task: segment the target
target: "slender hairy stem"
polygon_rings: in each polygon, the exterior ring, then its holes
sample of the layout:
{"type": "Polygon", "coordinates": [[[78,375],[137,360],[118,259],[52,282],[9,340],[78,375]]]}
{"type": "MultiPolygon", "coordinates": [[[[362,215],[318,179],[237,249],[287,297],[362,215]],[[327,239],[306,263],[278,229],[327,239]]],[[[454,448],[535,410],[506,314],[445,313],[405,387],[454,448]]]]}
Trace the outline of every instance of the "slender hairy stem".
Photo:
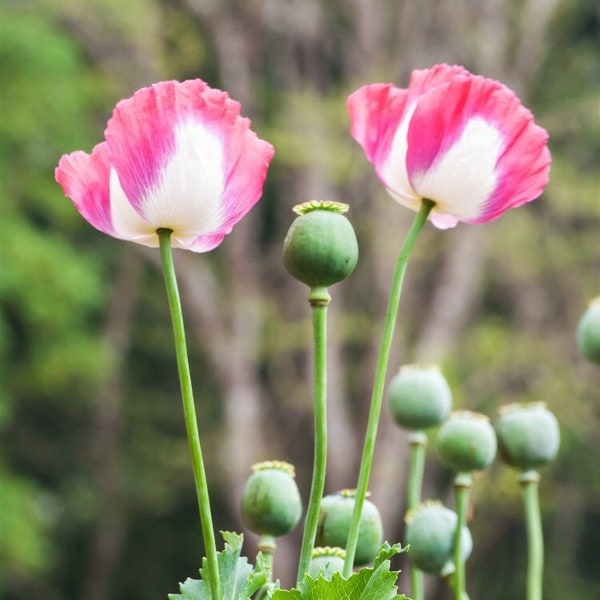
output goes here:
{"type": "Polygon", "coordinates": [[[297,580],[297,587],[299,587],[309,567],[315,540],[318,523],[320,503],[324,490],[327,456],[326,366],[327,362],[326,350],[327,320],[327,306],[330,300],[330,296],[325,288],[312,288],[309,298],[312,308],[313,325],[314,397],[314,454],[312,480],[300,556],[297,580]]]}
{"type": "Polygon", "coordinates": [[[453,544],[453,558],[455,566],[454,585],[454,596],[455,600],[465,600],[466,596],[466,586],[465,563],[463,559],[462,542],[462,532],[467,520],[468,504],[472,480],[470,473],[459,473],[456,477],[454,482],[455,508],[457,516],[457,521],[453,544]]]}
{"type": "Polygon", "coordinates": [[[173,261],[171,245],[171,230],[165,229],[159,229],[160,250],[163,266],[164,276],[173,329],[177,364],[180,383],[185,423],[193,470],[202,531],[206,555],[208,572],[210,576],[210,587],[213,600],[222,600],[221,585],[217,559],[217,553],[205,470],[203,462],[197,423],[187,351],[184,323],[173,261]]]}
{"type": "MultiPolygon", "coordinates": [[[[421,497],[421,493],[425,462],[425,453],[427,441],[427,435],[422,431],[411,432],[409,439],[410,447],[410,457],[407,496],[407,506],[408,510],[413,509],[420,503],[421,497]]],[[[409,572],[410,572],[411,594],[413,600],[423,600],[424,595],[423,574],[420,570],[412,565],[410,565],[409,572]]]]}
{"type": "Polygon", "coordinates": [[[360,521],[369,481],[384,391],[387,368],[397,316],[404,277],[408,261],[416,240],[426,221],[435,203],[429,200],[424,200],[403,243],[394,272],[375,372],[372,395],[359,474],[356,491],[355,503],[347,543],[343,574],[345,578],[351,576],[357,545],[360,521]]]}
{"type": "Polygon", "coordinates": [[[525,514],[528,545],[527,594],[527,600],[542,600],[543,563],[544,559],[544,545],[538,492],[540,476],[536,471],[527,471],[521,475],[519,481],[521,485],[525,514]]]}

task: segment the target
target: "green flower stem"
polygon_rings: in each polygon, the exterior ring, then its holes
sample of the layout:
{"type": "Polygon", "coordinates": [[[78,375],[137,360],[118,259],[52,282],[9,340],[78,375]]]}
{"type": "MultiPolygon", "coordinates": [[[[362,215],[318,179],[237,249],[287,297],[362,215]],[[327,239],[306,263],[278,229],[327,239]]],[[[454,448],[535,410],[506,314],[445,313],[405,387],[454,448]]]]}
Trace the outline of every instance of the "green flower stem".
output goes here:
{"type": "Polygon", "coordinates": [[[211,595],[213,600],[222,600],[220,576],[217,559],[217,553],[211,513],[208,489],[199,436],[191,381],[182,311],[173,260],[171,244],[171,229],[159,229],[160,252],[163,265],[164,276],[174,336],[176,356],[182,398],[184,417],[194,476],[202,530],[207,562],[207,568],[210,578],[211,595]]]}
{"type": "Polygon", "coordinates": [[[413,509],[421,502],[421,492],[424,473],[427,436],[424,431],[415,431],[410,434],[409,440],[410,448],[409,479],[408,478],[407,500],[407,509],[413,509]]]}
{"type": "Polygon", "coordinates": [[[454,596],[455,600],[464,600],[467,598],[466,591],[466,585],[465,562],[462,555],[462,529],[466,526],[468,505],[472,480],[470,473],[459,473],[455,478],[454,483],[455,509],[457,516],[456,530],[454,535],[453,546],[453,556],[455,567],[454,582],[454,596]]]}
{"type": "MultiPolygon", "coordinates": [[[[267,581],[259,590],[255,596],[255,600],[267,600],[275,587],[273,580],[273,566],[274,556],[276,549],[276,540],[274,536],[268,535],[261,535],[258,542],[258,549],[260,553],[262,553],[264,560],[269,569],[267,581]]],[[[258,563],[258,556],[255,562],[258,563]]]]}
{"type": "Polygon", "coordinates": [[[313,324],[314,398],[314,454],[312,480],[301,548],[297,579],[297,587],[299,587],[310,565],[318,524],[320,503],[324,491],[327,455],[326,369],[327,361],[326,352],[327,306],[331,298],[326,288],[320,287],[311,288],[309,299],[312,309],[313,324]]]}
{"type": "MultiPolygon", "coordinates": [[[[455,573],[451,573],[451,574],[443,576],[444,579],[451,590],[454,591],[455,587],[455,573]]],[[[464,591],[463,590],[462,600],[469,600],[469,598],[468,594],[464,591]]]]}
{"type": "MultiPolygon", "coordinates": [[[[410,434],[409,440],[410,448],[410,456],[408,486],[407,491],[407,506],[408,510],[414,509],[421,502],[421,492],[424,473],[427,436],[425,432],[421,431],[415,431],[410,434]]],[[[411,565],[409,569],[411,586],[411,594],[413,600],[423,600],[424,594],[424,584],[423,573],[417,568],[411,565]]]]}
{"type": "Polygon", "coordinates": [[[543,563],[544,557],[544,545],[538,492],[540,477],[538,473],[534,470],[523,472],[519,479],[521,487],[525,513],[528,547],[527,592],[527,600],[542,600],[543,563]]]}
{"type": "Polygon", "coordinates": [[[346,555],[343,573],[346,578],[351,576],[357,546],[360,521],[363,506],[367,491],[374,451],[385,385],[386,374],[399,305],[403,282],[409,258],[417,238],[435,204],[432,200],[424,199],[412,225],[408,232],[400,251],[393,277],[376,367],[371,401],[356,492],[355,502],[346,549],[346,555]]]}
{"type": "Polygon", "coordinates": [[[274,537],[270,535],[262,535],[259,539],[258,545],[258,549],[263,555],[266,564],[268,565],[269,569],[268,581],[266,585],[268,587],[272,583],[273,579],[273,566],[274,554],[276,550],[276,542],[274,537]]]}

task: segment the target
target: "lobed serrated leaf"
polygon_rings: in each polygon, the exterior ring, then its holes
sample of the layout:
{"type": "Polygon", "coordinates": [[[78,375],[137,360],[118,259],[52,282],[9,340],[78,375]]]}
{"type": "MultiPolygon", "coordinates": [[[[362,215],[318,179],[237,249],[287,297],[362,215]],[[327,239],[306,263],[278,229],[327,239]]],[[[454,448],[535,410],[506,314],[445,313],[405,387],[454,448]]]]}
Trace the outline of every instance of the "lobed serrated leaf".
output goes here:
{"type": "MultiPolygon", "coordinates": [[[[230,532],[221,532],[225,542],[224,548],[217,556],[219,573],[221,580],[221,588],[224,600],[247,600],[262,586],[267,582],[269,566],[261,555],[257,558],[257,563],[255,567],[249,564],[246,557],[240,557],[243,540],[243,535],[230,532]]],[[[189,578],[180,585],[180,594],[169,594],[169,600],[211,600],[210,581],[210,574],[207,568],[206,558],[204,557],[200,571],[201,579],[197,580],[189,578]]]]}
{"type": "Polygon", "coordinates": [[[387,600],[406,599],[405,595],[398,595],[396,583],[398,571],[390,571],[390,558],[395,555],[406,550],[400,544],[390,545],[385,543],[380,549],[372,567],[364,568],[353,574],[348,579],[344,579],[340,573],[335,573],[329,581],[322,577],[316,579],[306,576],[301,589],[285,590],[276,590],[272,596],[272,600],[387,600]]]}
{"type": "Polygon", "coordinates": [[[388,542],[384,542],[380,548],[376,557],[373,563],[373,568],[376,569],[379,565],[382,562],[390,559],[397,554],[406,552],[408,550],[408,546],[403,548],[399,542],[391,546],[388,542]]]}

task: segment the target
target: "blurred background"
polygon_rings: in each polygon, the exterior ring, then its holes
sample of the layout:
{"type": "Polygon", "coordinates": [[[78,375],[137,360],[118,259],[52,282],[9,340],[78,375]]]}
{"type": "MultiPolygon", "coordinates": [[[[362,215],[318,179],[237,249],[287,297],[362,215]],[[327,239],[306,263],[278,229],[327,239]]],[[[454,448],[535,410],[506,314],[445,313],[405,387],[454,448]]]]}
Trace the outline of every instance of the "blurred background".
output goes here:
{"type": "MultiPolygon", "coordinates": [[[[598,550],[600,543],[600,369],[578,355],[573,331],[589,300],[600,292],[600,4],[591,0],[3,0],[0,18],[1,94],[0,353],[0,597],[9,600],[164,600],[187,576],[196,577],[203,551],[158,252],[104,236],[82,220],[53,178],[60,155],[98,143],[115,102],[153,81],[199,77],[240,101],[256,132],[277,148],[261,201],[216,251],[205,255],[177,252],[176,260],[187,322],[194,384],[217,528],[246,532],[245,553],[254,561],[256,537],[243,529],[238,508],[241,491],[254,461],[277,458],[294,463],[305,503],[308,496],[312,461],[311,334],[307,289],[284,272],[281,245],[293,217],[292,205],[314,198],[347,202],[359,238],[361,257],[353,277],[331,289],[329,357],[330,448],[327,493],[355,485],[376,355],[393,264],[413,214],[395,204],[381,187],[358,145],[350,137],[345,97],[363,84],[384,80],[405,88],[412,69],[454,62],[511,86],[549,132],[553,163],[550,184],[540,199],[487,224],[441,232],[428,225],[417,244],[407,276],[389,375],[405,362],[439,362],[452,387],[455,407],[477,410],[494,418],[499,407],[509,402],[543,400],[561,421],[562,445],[558,460],[543,472],[541,496],[546,544],[545,599],[580,600],[600,597],[598,550]]],[[[471,526],[476,546],[466,569],[471,599],[524,599],[526,548],[517,473],[497,463],[476,481],[471,526]]],[[[403,541],[407,434],[395,427],[384,409],[370,491],[383,516],[388,541],[403,541]]],[[[451,504],[451,473],[439,466],[430,443],[424,495],[451,504]]],[[[300,527],[280,541],[274,572],[286,586],[294,582],[300,527]]],[[[428,599],[449,598],[443,585],[428,579],[428,599]]],[[[399,556],[399,591],[409,593],[405,556],[399,556]]]]}

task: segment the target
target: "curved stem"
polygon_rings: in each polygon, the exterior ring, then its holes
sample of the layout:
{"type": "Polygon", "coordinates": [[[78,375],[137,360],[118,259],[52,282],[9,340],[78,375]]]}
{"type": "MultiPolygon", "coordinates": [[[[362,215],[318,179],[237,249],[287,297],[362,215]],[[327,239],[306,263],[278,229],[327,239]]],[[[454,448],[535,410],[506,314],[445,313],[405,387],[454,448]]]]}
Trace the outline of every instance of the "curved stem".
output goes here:
{"type": "Polygon", "coordinates": [[[356,498],[349,532],[343,573],[344,577],[349,577],[352,571],[358,539],[359,525],[369,480],[384,391],[387,368],[397,316],[404,277],[408,261],[416,240],[426,221],[435,203],[429,200],[423,200],[421,207],[415,218],[401,248],[393,277],[380,347],[375,372],[372,395],[358,480],[356,490],[356,498]]]}
{"type": "Polygon", "coordinates": [[[466,525],[468,505],[471,485],[471,475],[467,473],[459,473],[456,477],[454,482],[455,506],[457,517],[456,529],[454,534],[453,547],[453,558],[455,566],[454,583],[454,596],[455,600],[464,600],[467,598],[466,591],[466,586],[465,563],[463,559],[462,546],[462,533],[463,529],[466,525]]]}
{"type": "Polygon", "coordinates": [[[309,298],[312,307],[313,329],[313,342],[314,346],[313,359],[314,385],[314,452],[312,482],[304,528],[297,578],[297,587],[299,587],[309,567],[315,540],[318,523],[320,503],[324,491],[327,456],[326,366],[327,362],[326,350],[327,306],[330,300],[330,296],[325,288],[312,288],[309,298]]]}
{"type": "Polygon", "coordinates": [[[221,585],[217,559],[217,555],[206,475],[202,456],[195,409],[182,311],[171,249],[171,230],[165,229],[159,229],[160,252],[163,265],[164,276],[173,330],[178,371],[180,383],[184,417],[194,476],[202,531],[207,561],[207,568],[210,578],[209,584],[213,600],[222,600],[221,585]]]}
{"type": "Polygon", "coordinates": [[[544,546],[538,490],[540,477],[536,471],[529,471],[521,474],[520,481],[525,513],[528,547],[527,592],[527,600],[542,600],[542,593],[544,546]]]}
{"type": "MultiPolygon", "coordinates": [[[[420,503],[422,484],[424,472],[427,436],[423,431],[411,432],[409,439],[410,447],[410,456],[409,471],[407,493],[407,510],[413,509],[420,503]]],[[[409,568],[412,600],[423,600],[424,595],[423,574],[420,570],[412,565],[409,568]]]]}

